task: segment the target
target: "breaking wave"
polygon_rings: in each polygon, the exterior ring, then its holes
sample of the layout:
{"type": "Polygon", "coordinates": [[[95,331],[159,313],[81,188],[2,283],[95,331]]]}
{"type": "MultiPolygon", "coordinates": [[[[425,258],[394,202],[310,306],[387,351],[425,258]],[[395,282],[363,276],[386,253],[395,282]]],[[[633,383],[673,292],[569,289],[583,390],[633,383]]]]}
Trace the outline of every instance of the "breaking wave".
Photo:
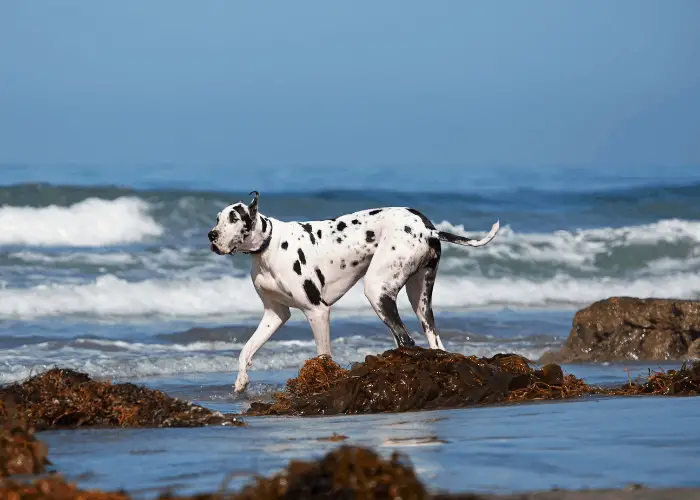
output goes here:
{"type": "Polygon", "coordinates": [[[160,236],[163,232],[163,228],[149,213],[149,204],[138,197],[121,197],[113,200],[90,198],[75,203],[69,206],[52,205],[43,207],[17,206],[8,206],[0,207],[0,245],[14,245],[64,247],[97,247],[141,242],[146,239],[160,236]]]}
{"type": "MultiPolygon", "coordinates": [[[[42,285],[26,288],[0,288],[0,318],[23,319],[53,316],[87,316],[120,319],[151,317],[167,318],[208,317],[233,318],[258,317],[263,309],[248,277],[226,277],[209,280],[197,278],[174,280],[147,280],[132,282],[110,275],[104,275],[89,283],[42,285]]],[[[565,275],[539,280],[516,277],[463,277],[446,275],[438,278],[434,292],[434,310],[459,310],[497,306],[524,307],[566,307],[579,306],[614,295],[629,295],[656,297],[692,298],[700,295],[700,274],[684,272],[626,280],[602,277],[598,278],[577,279],[565,275]]],[[[373,316],[373,312],[367,302],[360,285],[356,285],[335,306],[336,315],[373,316]]],[[[399,309],[410,311],[410,306],[404,292],[398,298],[399,309]]]]}

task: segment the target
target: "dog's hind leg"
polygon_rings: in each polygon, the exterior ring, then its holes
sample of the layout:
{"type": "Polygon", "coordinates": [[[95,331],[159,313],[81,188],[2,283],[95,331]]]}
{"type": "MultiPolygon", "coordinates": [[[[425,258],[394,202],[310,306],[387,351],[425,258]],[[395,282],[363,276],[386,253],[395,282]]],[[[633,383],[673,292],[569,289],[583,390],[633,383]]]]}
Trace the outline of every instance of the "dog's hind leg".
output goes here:
{"type": "Polygon", "coordinates": [[[432,296],[437,270],[437,266],[419,269],[414,275],[410,277],[406,284],[406,292],[412,307],[417,316],[426,335],[430,348],[444,350],[442,343],[436,331],[434,316],[432,308],[432,296]]]}
{"type": "Polygon", "coordinates": [[[234,390],[237,393],[241,393],[247,388],[249,381],[247,370],[251,365],[253,356],[272,335],[290,318],[291,314],[288,307],[272,301],[263,301],[265,309],[262,318],[256,330],[246,343],[239,356],[239,368],[234,390]]]}
{"type": "Polygon", "coordinates": [[[387,326],[390,330],[398,347],[410,347],[416,345],[399,315],[396,300],[398,293],[412,272],[409,266],[404,266],[402,262],[397,263],[394,258],[388,258],[378,252],[373,258],[364,279],[364,293],[378,316],[387,326]]]}
{"type": "Polygon", "coordinates": [[[305,310],[304,313],[311,326],[317,349],[317,355],[325,355],[332,356],[331,352],[330,331],[330,308],[326,306],[320,306],[313,309],[305,310]]]}

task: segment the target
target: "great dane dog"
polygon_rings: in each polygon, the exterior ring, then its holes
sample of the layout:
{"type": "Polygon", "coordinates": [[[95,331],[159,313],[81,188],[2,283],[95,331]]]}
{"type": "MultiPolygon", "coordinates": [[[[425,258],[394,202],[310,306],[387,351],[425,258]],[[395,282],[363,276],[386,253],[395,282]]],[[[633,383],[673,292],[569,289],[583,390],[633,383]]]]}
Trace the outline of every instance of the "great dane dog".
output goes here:
{"type": "Polygon", "coordinates": [[[250,204],[240,202],[227,206],[218,214],[216,225],[208,234],[211,250],[219,255],[232,255],[238,252],[252,255],[251,279],[264,307],[263,319],[240,353],[238,374],[234,389],[237,394],[243,392],[249,384],[248,369],[256,352],[290,317],[290,307],[301,310],[310,324],[319,355],[331,355],[330,334],[330,308],[364,275],[364,293],[376,313],[392,333],[397,346],[413,346],[414,342],[398,314],[396,297],[405,284],[408,297],[426,335],[431,349],[445,349],[436,331],[432,305],[432,295],[441,253],[441,241],[472,247],[485,246],[496,236],[500,226],[498,220],[484,239],[474,240],[437,230],[428,218],[414,208],[390,207],[369,209],[326,220],[303,222],[284,222],[261,214],[258,209],[259,192],[253,191],[254,198],[250,204]]]}

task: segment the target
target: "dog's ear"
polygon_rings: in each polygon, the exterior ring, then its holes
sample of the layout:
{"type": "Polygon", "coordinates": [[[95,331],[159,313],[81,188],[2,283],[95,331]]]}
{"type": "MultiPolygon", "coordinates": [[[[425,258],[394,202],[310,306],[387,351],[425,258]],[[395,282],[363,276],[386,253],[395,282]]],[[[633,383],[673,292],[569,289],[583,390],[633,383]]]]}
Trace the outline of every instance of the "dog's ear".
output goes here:
{"type": "Polygon", "coordinates": [[[252,192],[248,194],[254,194],[255,196],[253,200],[249,205],[248,208],[250,217],[253,222],[255,222],[258,210],[258,201],[259,193],[256,191],[252,191],[252,192]]]}

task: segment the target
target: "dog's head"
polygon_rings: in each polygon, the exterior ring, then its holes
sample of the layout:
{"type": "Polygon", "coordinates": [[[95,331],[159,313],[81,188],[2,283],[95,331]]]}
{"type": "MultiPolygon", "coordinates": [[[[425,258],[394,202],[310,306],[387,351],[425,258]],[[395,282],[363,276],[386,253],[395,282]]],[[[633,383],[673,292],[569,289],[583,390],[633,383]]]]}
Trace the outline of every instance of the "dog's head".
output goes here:
{"type": "Polygon", "coordinates": [[[250,193],[255,195],[254,199],[249,205],[239,202],[228,206],[221,211],[217,216],[217,222],[213,229],[208,233],[211,250],[219,255],[234,254],[238,250],[247,250],[247,240],[255,233],[258,211],[258,192],[254,191],[250,193]]]}

